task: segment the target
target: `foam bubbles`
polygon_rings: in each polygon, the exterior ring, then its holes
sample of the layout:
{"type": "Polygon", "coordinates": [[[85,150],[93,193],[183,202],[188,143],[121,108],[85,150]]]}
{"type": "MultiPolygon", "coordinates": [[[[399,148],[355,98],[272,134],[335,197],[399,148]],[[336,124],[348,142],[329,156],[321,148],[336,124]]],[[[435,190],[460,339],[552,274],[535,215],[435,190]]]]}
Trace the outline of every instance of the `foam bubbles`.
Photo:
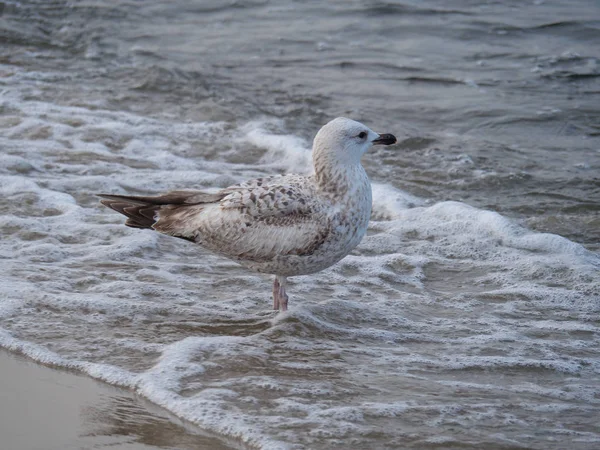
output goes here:
{"type": "Polygon", "coordinates": [[[373,201],[373,215],[378,219],[387,219],[385,220],[397,219],[403,210],[417,206],[421,206],[425,204],[424,200],[397,189],[387,184],[372,183],[373,201]]]}
{"type": "Polygon", "coordinates": [[[275,125],[277,129],[281,129],[283,122],[250,122],[242,127],[243,136],[239,139],[242,144],[249,144],[266,150],[260,161],[261,163],[275,166],[284,169],[286,173],[296,173],[307,174],[312,172],[311,145],[303,139],[296,136],[282,133],[275,134],[266,130],[265,125],[275,125]]]}
{"type": "MultiPolygon", "coordinates": [[[[366,238],[354,252],[338,264],[318,274],[290,279],[290,311],[276,316],[270,310],[270,277],[253,273],[183,241],[123,226],[121,217],[98,205],[97,192],[153,193],[179,188],[216,188],[264,174],[310,171],[310,143],[289,133],[282,122],[269,119],[245,124],[213,123],[175,123],[168,117],[146,117],[102,108],[66,107],[24,100],[9,92],[2,101],[18,120],[5,121],[0,143],[7,151],[0,156],[0,270],[0,345],[45,364],[79,370],[101,380],[130,388],[181,417],[211,431],[259,448],[382,447],[410,441],[418,445],[473,441],[485,446],[529,443],[523,436],[533,428],[556,438],[558,429],[594,429],[593,418],[598,409],[600,262],[598,255],[560,236],[533,232],[500,214],[456,202],[429,203],[385,184],[373,183],[374,213],[366,238]],[[224,144],[224,132],[233,138],[224,144]],[[410,439],[402,430],[413,430],[410,439]]],[[[592,443],[599,435],[592,431],[577,436],[592,443]]]]}

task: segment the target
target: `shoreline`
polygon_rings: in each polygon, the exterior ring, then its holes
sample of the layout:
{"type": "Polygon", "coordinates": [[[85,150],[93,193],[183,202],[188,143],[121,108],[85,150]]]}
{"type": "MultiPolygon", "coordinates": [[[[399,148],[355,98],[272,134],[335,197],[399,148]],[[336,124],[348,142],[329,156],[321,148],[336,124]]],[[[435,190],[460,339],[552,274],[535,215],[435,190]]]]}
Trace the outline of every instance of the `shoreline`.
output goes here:
{"type": "Polygon", "coordinates": [[[41,365],[23,356],[11,353],[4,349],[0,349],[0,431],[3,447],[24,450],[44,449],[115,448],[131,450],[167,449],[228,450],[235,449],[216,437],[205,434],[192,424],[183,421],[158,406],[128,390],[110,385],[79,374],[41,365]]]}

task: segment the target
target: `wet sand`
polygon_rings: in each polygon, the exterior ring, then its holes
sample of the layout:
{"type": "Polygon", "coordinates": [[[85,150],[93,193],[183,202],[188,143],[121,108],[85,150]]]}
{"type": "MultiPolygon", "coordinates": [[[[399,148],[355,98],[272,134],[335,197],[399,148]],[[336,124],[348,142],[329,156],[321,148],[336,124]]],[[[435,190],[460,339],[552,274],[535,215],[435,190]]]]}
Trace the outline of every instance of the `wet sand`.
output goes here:
{"type": "Polygon", "coordinates": [[[23,357],[0,350],[0,435],[2,439],[2,448],[16,450],[50,450],[101,449],[105,448],[131,450],[162,449],[226,450],[234,448],[213,437],[201,434],[199,429],[178,419],[158,407],[128,391],[99,382],[84,376],[39,365],[23,357]]]}

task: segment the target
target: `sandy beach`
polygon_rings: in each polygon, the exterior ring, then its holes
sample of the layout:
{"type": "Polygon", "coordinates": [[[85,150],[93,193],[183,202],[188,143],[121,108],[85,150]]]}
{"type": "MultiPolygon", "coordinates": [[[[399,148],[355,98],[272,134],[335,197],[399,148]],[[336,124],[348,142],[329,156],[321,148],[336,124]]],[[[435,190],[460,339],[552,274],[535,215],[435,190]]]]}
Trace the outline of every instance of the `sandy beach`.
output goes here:
{"type": "Polygon", "coordinates": [[[175,449],[224,450],[232,448],[212,437],[204,436],[192,425],[183,422],[147,401],[126,390],[111,386],[80,375],[39,365],[23,357],[0,350],[0,435],[2,439],[2,449],[23,450],[118,449],[135,450],[158,449],[175,449]]]}

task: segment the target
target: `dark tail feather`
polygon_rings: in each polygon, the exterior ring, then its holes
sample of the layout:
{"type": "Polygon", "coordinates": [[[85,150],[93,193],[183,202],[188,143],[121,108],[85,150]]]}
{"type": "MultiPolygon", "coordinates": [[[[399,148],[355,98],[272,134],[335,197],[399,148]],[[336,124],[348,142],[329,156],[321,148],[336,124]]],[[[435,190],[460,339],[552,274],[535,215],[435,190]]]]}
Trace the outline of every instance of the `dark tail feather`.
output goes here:
{"type": "Polygon", "coordinates": [[[152,226],[155,222],[155,216],[160,206],[128,202],[126,199],[118,199],[108,198],[100,201],[102,204],[127,217],[125,225],[135,228],[152,228],[152,226]]]}
{"type": "Polygon", "coordinates": [[[174,207],[215,202],[221,200],[225,194],[220,193],[212,194],[205,193],[198,191],[174,191],[163,195],[157,196],[131,196],[107,194],[99,194],[103,199],[101,203],[119,213],[124,215],[128,218],[124,225],[135,228],[152,228],[156,221],[156,216],[159,210],[164,207],[174,207]]]}

